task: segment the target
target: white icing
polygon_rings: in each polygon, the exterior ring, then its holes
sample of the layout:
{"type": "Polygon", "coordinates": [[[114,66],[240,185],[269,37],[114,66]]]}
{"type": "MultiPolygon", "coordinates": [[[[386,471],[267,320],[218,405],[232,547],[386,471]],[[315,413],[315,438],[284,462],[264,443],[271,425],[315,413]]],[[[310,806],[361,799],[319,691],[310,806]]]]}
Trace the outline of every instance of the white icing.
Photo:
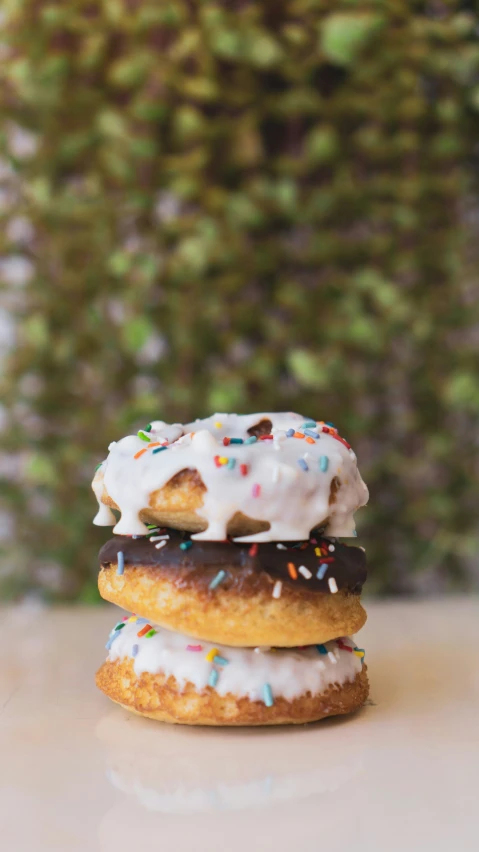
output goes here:
{"type": "MultiPolygon", "coordinates": [[[[206,488],[203,505],[197,513],[208,522],[207,530],[192,537],[197,539],[222,540],[226,538],[228,522],[237,511],[255,520],[271,523],[268,531],[242,537],[242,541],[266,541],[307,539],[312,528],[329,518],[326,534],[333,536],[350,536],[355,534],[354,511],[368,501],[368,491],[359,473],[355,454],[332,435],[321,431],[321,427],[307,427],[320,434],[312,443],[285,435],[290,428],[302,433],[306,418],[296,413],[258,413],[250,415],[219,414],[184,425],[153,421],[149,435],[152,443],[167,444],[167,449],[156,453],[138,436],[128,436],[111,445],[109,455],[97,471],[92,488],[100,502],[104,487],[121,511],[121,518],[114,528],[115,533],[130,535],[146,534],[146,527],[139,518],[139,513],[149,505],[150,495],[161,488],[180,471],[188,468],[197,470],[206,488]],[[272,422],[273,440],[259,440],[255,443],[223,445],[223,437],[248,439],[248,429],[266,419],[272,422]],[[215,456],[236,460],[234,469],[215,465],[215,456]],[[329,505],[331,483],[336,476],[340,483],[334,504],[329,505]],[[321,457],[328,458],[327,471],[320,467],[321,457]],[[240,464],[248,465],[248,475],[241,475],[240,464]],[[133,457],[142,449],[147,450],[138,458],[133,457]]],[[[112,512],[104,513],[101,508],[93,523],[103,525],[116,523],[112,512]]]]}
{"type": "MultiPolygon", "coordinates": [[[[98,511],[93,521],[94,524],[98,526],[111,526],[116,523],[116,518],[110,508],[103,503],[101,499],[103,492],[104,485],[103,484],[103,478],[96,475],[92,483],[92,487],[98,502],[98,511]]],[[[112,446],[110,443],[110,449],[112,446]]]]}
{"type": "MultiPolygon", "coordinates": [[[[152,624],[157,633],[149,638],[137,636],[138,632],[146,625],[144,619],[126,622],[123,628],[110,634],[108,660],[113,661],[127,657],[132,658],[135,673],[138,677],[145,672],[175,677],[180,692],[190,682],[199,692],[206,688],[213,669],[220,675],[214,688],[221,696],[230,693],[239,697],[247,697],[252,701],[263,701],[263,689],[265,684],[270,684],[273,697],[281,696],[290,701],[309,692],[313,695],[318,695],[334,684],[340,685],[353,680],[362,667],[361,660],[355,653],[340,649],[335,640],[324,644],[327,654],[321,654],[315,645],[302,649],[269,650],[257,654],[253,648],[241,648],[216,645],[169,631],[152,624]],[[218,656],[228,660],[228,665],[216,664],[205,658],[216,647],[218,656]],[[188,645],[202,647],[201,651],[186,650],[188,645]],[[135,657],[132,652],[135,645],[139,648],[135,657]]],[[[344,644],[355,647],[354,639],[346,638],[344,644]]]]}

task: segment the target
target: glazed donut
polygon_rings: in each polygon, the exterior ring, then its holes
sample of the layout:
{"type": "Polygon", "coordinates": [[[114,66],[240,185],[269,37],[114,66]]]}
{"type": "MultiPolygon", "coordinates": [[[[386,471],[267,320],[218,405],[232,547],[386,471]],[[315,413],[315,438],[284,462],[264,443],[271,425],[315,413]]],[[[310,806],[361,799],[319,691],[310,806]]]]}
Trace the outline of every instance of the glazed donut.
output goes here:
{"type": "Polygon", "coordinates": [[[129,711],[158,720],[183,724],[206,725],[261,725],[300,724],[318,720],[328,716],[350,713],[362,706],[368,695],[368,683],[363,651],[348,637],[329,643],[305,648],[257,650],[215,646],[207,642],[192,643],[188,637],[162,629],[135,615],[116,624],[107,642],[108,658],[97,674],[96,684],[111,699],[129,711]]]}
{"type": "Polygon", "coordinates": [[[368,491],[359,473],[354,452],[332,424],[307,419],[296,413],[264,413],[250,415],[220,414],[184,425],[155,421],[139,432],[110,445],[108,458],[99,465],[92,486],[99,503],[99,511],[93,523],[100,525],[114,525],[114,533],[130,535],[146,533],[145,521],[193,532],[195,539],[222,541],[228,534],[251,542],[307,540],[312,529],[325,525],[327,534],[334,536],[349,536],[355,534],[354,511],[368,501],[368,491]],[[120,510],[121,517],[118,523],[110,508],[120,510]]]}
{"type": "Polygon", "coordinates": [[[148,537],[137,538],[118,536],[106,543],[100,551],[99,591],[106,600],[146,617],[167,628],[201,638],[234,646],[278,646],[291,647],[325,642],[340,636],[357,632],[367,619],[359,596],[366,577],[366,559],[364,551],[320,536],[289,546],[281,543],[245,544],[226,542],[191,541],[176,530],[153,529],[148,537]]]}

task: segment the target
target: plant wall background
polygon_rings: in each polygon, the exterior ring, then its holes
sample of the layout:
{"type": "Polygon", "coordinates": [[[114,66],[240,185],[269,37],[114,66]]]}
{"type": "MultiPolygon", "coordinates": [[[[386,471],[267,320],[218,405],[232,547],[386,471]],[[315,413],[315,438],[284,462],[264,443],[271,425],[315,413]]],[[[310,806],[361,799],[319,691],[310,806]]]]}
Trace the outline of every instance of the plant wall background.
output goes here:
{"type": "Polygon", "coordinates": [[[360,516],[360,532],[371,561],[372,589],[394,592],[464,587],[479,582],[474,550],[477,516],[478,334],[476,258],[477,192],[473,182],[479,124],[479,15],[475,4],[456,2],[285,0],[102,0],[5,0],[0,77],[0,236],[4,354],[2,438],[3,551],[2,594],[10,598],[37,592],[48,598],[94,598],[96,553],[106,534],[90,525],[95,508],[88,484],[110,441],[154,418],[179,421],[223,410],[293,409],[335,422],[354,446],[371,493],[371,507],[360,516]]]}

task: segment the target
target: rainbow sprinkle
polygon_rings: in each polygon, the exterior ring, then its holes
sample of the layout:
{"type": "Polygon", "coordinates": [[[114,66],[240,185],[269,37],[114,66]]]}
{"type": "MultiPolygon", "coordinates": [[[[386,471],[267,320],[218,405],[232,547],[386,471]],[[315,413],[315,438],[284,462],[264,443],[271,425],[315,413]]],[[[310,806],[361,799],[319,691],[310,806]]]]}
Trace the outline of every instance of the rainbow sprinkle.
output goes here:
{"type": "Polygon", "coordinates": [[[259,439],[255,436],[250,436],[250,437],[243,441],[246,446],[257,442],[258,440],[259,439]]]}
{"type": "Polygon", "coordinates": [[[252,497],[255,498],[259,497],[261,493],[261,485],[257,483],[255,483],[252,488],[252,497]]]}
{"type": "Polygon", "coordinates": [[[151,437],[143,430],[139,430],[141,431],[138,431],[137,435],[140,439],[144,441],[149,442],[151,441],[151,437]]]}
{"type": "Polygon", "coordinates": [[[117,575],[123,575],[124,573],[124,555],[122,551],[117,552],[117,575]]]}
{"type": "Polygon", "coordinates": [[[312,576],[312,572],[304,566],[303,565],[298,568],[298,572],[306,579],[310,579],[312,576]]]}
{"type": "Polygon", "coordinates": [[[286,431],[286,437],[293,437],[295,433],[295,430],[291,428],[286,431]]]}
{"type": "Polygon", "coordinates": [[[145,634],[145,638],[147,639],[150,638],[156,634],[158,632],[153,628],[152,628],[145,634]]]}
{"type": "Polygon", "coordinates": [[[108,650],[109,651],[113,643],[118,637],[120,634],[117,632],[113,631],[110,635],[107,642],[105,646],[106,650],[108,650]]]}
{"type": "Polygon", "coordinates": [[[210,582],[209,587],[210,590],[214,590],[224,579],[226,577],[226,573],[224,570],[220,570],[214,579],[210,582]]]}
{"type": "Polygon", "coordinates": [[[321,471],[321,472],[325,472],[328,470],[329,462],[329,458],[326,456],[321,456],[319,460],[319,467],[321,471]]]}
{"type": "Polygon", "coordinates": [[[278,599],[280,598],[282,590],[282,582],[278,580],[275,584],[273,589],[272,596],[273,598],[278,599]]]}
{"type": "Polygon", "coordinates": [[[162,446],[158,447],[152,451],[152,455],[163,451],[168,449],[169,448],[165,446],[162,446]]]}
{"type": "Polygon", "coordinates": [[[192,548],[193,544],[193,542],[191,541],[186,541],[181,543],[180,544],[180,548],[182,551],[186,551],[192,548]]]}
{"type": "Polygon", "coordinates": [[[135,657],[136,657],[139,651],[139,646],[138,644],[134,644],[132,648],[132,656],[135,657]]]}
{"type": "Polygon", "coordinates": [[[338,587],[336,581],[334,577],[330,577],[328,580],[328,583],[330,591],[334,594],[338,592],[338,587]]]}
{"type": "Polygon", "coordinates": [[[301,458],[297,460],[298,465],[302,468],[303,471],[307,472],[309,469],[307,462],[302,458],[301,458]]]}
{"type": "Polygon", "coordinates": [[[324,577],[327,571],[329,566],[326,564],[322,563],[319,567],[318,571],[317,572],[316,577],[320,580],[324,579],[324,577]]]}
{"type": "Polygon", "coordinates": [[[290,577],[294,580],[298,579],[297,578],[297,571],[295,566],[292,562],[288,562],[287,565],[288,570],[290,577]]]}
{"type": "Polygon", "coordinates": [[[140,639],[142,637],[151,630],[153,629],[151,625],[152,624],[147,623],[137,634],[137,635],[140,639]]]}
{"type": "Polygon", "coordinates": [[[213,669],[210,674],[208,681],[208,685],[212,687],[213,689],[216,685],[219,677],[219,674],[217,670],[213,669]]]}
{"type": "Polygon", "coordinates": [[[265,683],[263,687],[263,699],[266,706],[269,707],[273,706],[274,702],[272,691],[270,684],[265,683]]]}
{"type": "Polygon", "coordinates": [[[305,429],[308,428],[316,428],[316,421],[315,421],[311,419],[307,420],[303,423],[301,428],[305,429]]]}
{"type": "Polygon", "coordinates": [[[214,657],[219,654],[219,652],[218,648],[212,648],[207,654],[205,658],[208,662],[213,662],[214,657]]]}
{"type": "Polygon", "coordinates": [[[326,646],[323,644],[317,644],[316,647],[318,651],[321,655],[327,655],[328,652],[326,646]]]}
{"type": "Polygon", "coordinates": [[[314,439],[319,439],[320,436],[319,433],[313,430],[309,429],[304,429],[304,434],[314,439]]]}
{"type": "Polygon", "coordinates": [[[144,453],[146,453],[148,448],[143,448],[136,453],[135,453],[133,458],[135,459],[135,460],[140,458],[144,453]]]}
{"type": "Polygon", "coordinates": [[[186,650],[194,652],[200,652],[203,650],[203,646],[201,645],[192,645],[190,644],[186,646],[186,650]]]}
{"type": "Polygon", "coordinates": [[[217,665],[224,666],[229,664],[229,660],[219,655],[215,655],[213,659],[213,663],[217,665]]]}

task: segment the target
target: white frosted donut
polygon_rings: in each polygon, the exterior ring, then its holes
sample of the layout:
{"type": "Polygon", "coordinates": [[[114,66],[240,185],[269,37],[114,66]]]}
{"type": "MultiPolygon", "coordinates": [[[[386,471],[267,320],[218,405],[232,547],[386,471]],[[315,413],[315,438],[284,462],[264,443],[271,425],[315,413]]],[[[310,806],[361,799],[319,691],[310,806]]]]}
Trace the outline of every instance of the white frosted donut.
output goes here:
{"type": "Polygon", "coordinates": [[[174,677],[181,693],[189,682],[200,692],[213,685],[220,696],[231,693],[238,697],[247,697],[251,701],[264,701],[264,684],[269,684],[272,694],[290,701],[309,693],[314,696],[335,684],[339,685],[352,680],[362,670],[364,651],[357,648],[355,640],[349,637],[299,649],[293,648],[282,649],[240,648],[213,644],[164,629],[144,618],[133,615],[117,623],[110,633],[107,644],[109,662],[125,658],[131,659],[136,676],[147,673],[174,677]]]}
{"type": "Polygon", "coordinates": [[[97,686],[110,698],[133,712],[161,721],[197,725],[242,725],[301,724],[328,716],[353,712],[363,704],[368,694],[368,684],[363,649],[359,649],[349,636],[316,646],[288,649],[234,648],[191,639],[186,636],[168,631],[135,616],[129,616],[112,630],[107,644],[108,658],[96,675],[97,686]]]}
{"type": "Polygon", "coordinates": [[[193,538],[217,541],[226,539],[233,518],[243,518],[256,524],[240,540],[256,542],[307,539],[312,529],[325,523],[328,536],[351,536],[355,533],[354,511],[367,503],[368,491],[359,473],[355,454],[332,424],[310,420],[296,413],[258,413],[249,415],[219,414],[184,425],[155,421],[136,435],[128,436],[110,445],[108,458],[99,466],[92,484],[99,503],[99,511],[93,522],[98,525],[115,526],[114,532],[126,535],[143,535],[148,531],[139,514],[147,517],[149,507],[156,506],[154,518],[170,526],[200,531],[193,538]],[[162,489],[182,471],[196,472],[203,491],[200,504],[194,510],[195,524],[175,523],[175,512],[162,519],[161,507],[162,489]],[[117,522],[108,505],[119,509],[122,518],[117,522]]]}

